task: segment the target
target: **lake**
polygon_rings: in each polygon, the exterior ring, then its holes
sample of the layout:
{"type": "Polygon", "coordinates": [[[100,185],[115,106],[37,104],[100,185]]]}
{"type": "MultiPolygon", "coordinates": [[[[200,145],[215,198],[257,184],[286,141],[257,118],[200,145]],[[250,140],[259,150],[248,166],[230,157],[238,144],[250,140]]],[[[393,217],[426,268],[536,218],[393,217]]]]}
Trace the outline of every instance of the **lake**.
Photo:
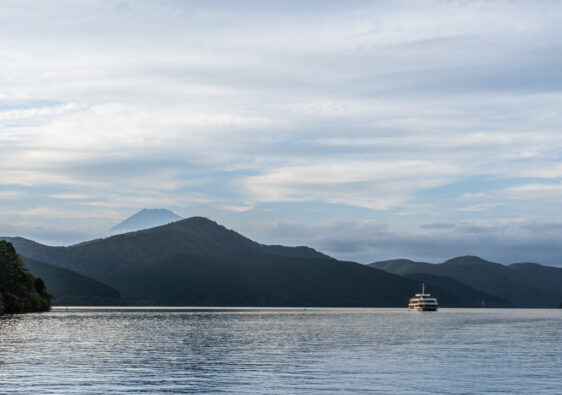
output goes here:
{"type": "Polygon", "coordinates": [[[231,309],[101,308],[55,308],[49,313],[6,316],[0,317],[0,393],[44,394],[111,393],[325,393],[356,392],[389,394],[422,393],[465,394],[470,393],[503,393],[562,394],[562,310],[490,309],[442,309],[435,313],[416,313],[401,309],[231,309]]]}

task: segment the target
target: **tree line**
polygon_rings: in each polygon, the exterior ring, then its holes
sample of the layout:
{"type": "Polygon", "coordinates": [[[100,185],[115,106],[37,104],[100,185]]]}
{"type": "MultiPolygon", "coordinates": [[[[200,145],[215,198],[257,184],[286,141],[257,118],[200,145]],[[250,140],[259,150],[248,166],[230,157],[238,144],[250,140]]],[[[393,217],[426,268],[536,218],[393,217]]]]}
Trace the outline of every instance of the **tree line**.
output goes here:
{"type": "Polygon", "coordinates": [[[50,296],[47,292],[43,279],[34,277],[26,268],[24,263],[17,253],[12,244],[4,240],[0,240],[0,314],[10,314],[17,313],[46,311],[50,309],[50,296]]]}

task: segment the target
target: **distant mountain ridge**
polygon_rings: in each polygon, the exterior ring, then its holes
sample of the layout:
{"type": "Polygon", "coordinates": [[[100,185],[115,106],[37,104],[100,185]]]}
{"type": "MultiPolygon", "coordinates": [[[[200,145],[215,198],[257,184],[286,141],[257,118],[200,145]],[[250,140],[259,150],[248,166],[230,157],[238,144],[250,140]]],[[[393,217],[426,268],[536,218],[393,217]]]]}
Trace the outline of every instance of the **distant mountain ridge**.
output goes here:
{"type": "Polygon", "coordinates": [[[402,259],[374,263],[369,266],[351,262],[340,261],[307,247],[290,247],[260,244],[205,217],[192,217],[164,225],[90,241],[66,247],[51,247],[18,237],[6,239],[14,244],[22,256],[75,271],[114,288],[132,305],[269,306],[343,306],[351,307],[386,306],[406,307],[408,298],[419,291],[424,281],[443,307],[477,307],[484,298],[488,307],[550,307],[558,305],[562,299],[559,290],[561,269],[526,263],[506,266],[471,256],[454,258],[439,265],[402,259]]]}
{"type": "MultiPolygon", "coordinates": [[[[420,288],[417,282],[355,263],[338,261],[311,248],[264,245],[253,241],[206,218],[193,217],[157,227],[113,236],[67,247],[49,247],[21,238],[10,238],[18,247],[22,255],[79,272],[114,287],[130,304],[163,305],[301,306],[406,306],[408,297],[420,288]]],[[[453,305],[460,303],[445,290],[441,290],[444,299],[453,305]]]]}
{"type": "MultiPolygon", "coordinates": [[[[464,256],[451,259],[439,264],[434,264],[423,262],[416,262],[405,259],[390,260],[371,263],[369,266],[392,273],[403,276],[411,277],[416,274],[418,279],[425,275],[437,276],[455,280],[483,293],[489,294],[502,299],[517,307],[555,307],[562,298],[562,268],[539,265],[534,263],[514,264],[508,266],[488,261],[476,256],[464,256]]],[[[440,282],[441,286],[447,288],[444,282],[440,282]]]]}
{"type": "Polygon", "coordinates": [[[124,220],[110,229],[111,232],[126,231],[133,231],[145,229],[163,225],[180,220],[183,218],[167,209],[147,209],[145,208],[124,220]]]}
{"type": "Polygon", "coordinates": [[[536,263],[516,263],[509,265],[509,268],[517,272],[524,278],[526,283],[551,293],[559,295],[562,294],[562,268],[540,265],[536,263]]]}
{"type": "MultiPolygon", "coordinates": [[[[428,288],[433,294],[432,286],[437,286],[450,292],[463,302],[463,305],[458,307],[482,307],[483,300],[486,307],[501,308],[505,308],[514,307],[514,304],[501,297],[485,292],[480,291],[462,282],[449,277],[445,277],[422,273],[417,273],[413,274],[404,275],[404,277],[423,283],[429,286],[428,288]]],[[[433,295],[435,296],[439,296],[439,302],[442,299],[440,295],[433,295]]]]}

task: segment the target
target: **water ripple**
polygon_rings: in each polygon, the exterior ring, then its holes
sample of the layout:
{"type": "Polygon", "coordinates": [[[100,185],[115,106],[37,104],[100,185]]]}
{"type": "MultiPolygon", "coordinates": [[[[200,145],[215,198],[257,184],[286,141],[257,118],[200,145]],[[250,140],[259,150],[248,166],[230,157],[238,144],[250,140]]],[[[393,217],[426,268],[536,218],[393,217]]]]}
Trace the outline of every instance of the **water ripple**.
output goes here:
{"type": "Polygon", "coordinates": [[[477,393],[519,393],[548,394],[559,393],[562,383],[560,372],[562,349],[562,313],[555,310],[446,309],[430,314],[411,313],[400,309],[158,309],[57,309],[49,313],[6,316],[0,318],[0,393],[44,394],[115,393],[324,393],[358,392],[387,394],[426,393],[462,394],[477,393]]]}

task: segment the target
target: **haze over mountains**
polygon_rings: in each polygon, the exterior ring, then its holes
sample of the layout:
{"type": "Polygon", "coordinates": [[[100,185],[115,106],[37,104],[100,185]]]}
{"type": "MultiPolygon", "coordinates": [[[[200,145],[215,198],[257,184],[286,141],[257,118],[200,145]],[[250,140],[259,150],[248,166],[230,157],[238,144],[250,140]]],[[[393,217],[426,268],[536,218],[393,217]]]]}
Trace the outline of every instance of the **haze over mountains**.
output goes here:
{"type": "MultiPolygon", "coordinates": [[[[506,266],[486,261],[476,257],[459,257],[438,265],[404,260],[377,262],[369,265],[340,261],[307,247],[289,247],[259,244],[206,218],[194,217],[151,228],[90,241],[67,247],[51,247],[22,238],[7,238],[28,263],[32,273],[44,277],[49,291],[56,295],[55,304],[121,304],[125,301],[137,305],[296,306],[406,306],[408,298],[420,290],[420,283],[425,282],[431,293],[438,297],[441,306],[478,307],[483,299],[488,307],[556,307],[562,300],[562,269],[528,263],[506,266]]],[[[130,226],[140,225],[142,218],[175,219],[174,214],[166,210],[143,210],[121,223],[130,226]]]]}
{"type": "Polygon", "coordinates": [[[159,209],[149,209],[145,208],[124,220],[110,229],[111,232],[120,232],[141,230],[163,225],[180,220],[183,218],[169,210],[161,208],[159,209]]]}

